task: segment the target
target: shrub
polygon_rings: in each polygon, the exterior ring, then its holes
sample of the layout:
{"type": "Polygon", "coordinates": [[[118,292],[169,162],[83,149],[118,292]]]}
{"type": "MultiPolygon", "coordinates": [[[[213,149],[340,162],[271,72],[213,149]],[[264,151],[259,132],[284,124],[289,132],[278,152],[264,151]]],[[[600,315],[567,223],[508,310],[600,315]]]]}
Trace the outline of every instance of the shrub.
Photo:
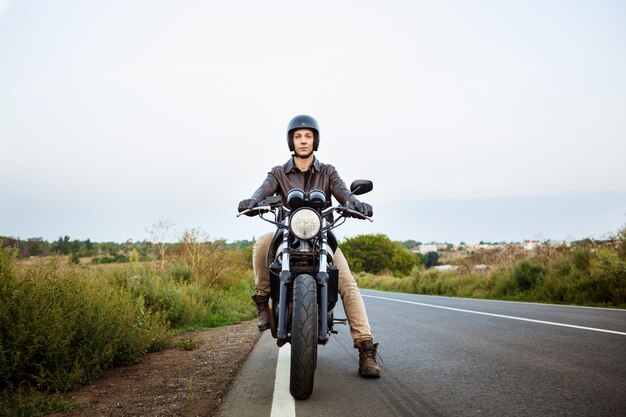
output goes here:
{"type": "Polygon", "coordinates": [[[359,272],[363,271],[376,274],[385,271],[390,271],[399,276],[408,275],[413,267],[420,264],[420,258],[406,250],[400,243],[391,241],[388,237],[382,234],[374,235],[360,235],[343,241],[340,246],[349,264],[350,268],[353,272],[359,272]]]}
{"type": "Polygon", "coordinates": [[[194,284],[203,284],[215,287],[229,286],[235,284],[249,267],[249,263],[246,258],[247,254],[243,250],[236,248],[227,248],[223,241],[210,242],[202,239],[203,233],[197,230],[193,229],[184,232],[180,241],[172,247],[172,252],[180,272],[186,267],[191,269],[194,284]]]}
{"type": "Polygon", "coordinates": [[[148,265],[134,268],[127,265],[117,265],[98,271],[100,278],[113,286],[117,286],[131,293],[133,297],[142,299],[146,307],[152,310],[162,312],[172,328],[178,330],[215,326],[250,319],[255,316],[255,310],[249,296],[253,283],[252,274],[248,271],[241,272],[236,276],[231,278],[232,282],[228,286],[216,287],[202,282],[198,284],[186,281],[190,276],[190,269],[183,264],[176,264],[163,274],[148,265]]]}
{"type": "Polygon", "coordinates": [[[92,258],[91,262],[94,264],[100,264],[121,263],[125,263],[129,262],[129,258],[127,256],[121,255],[117,254],[119,255],[112,256],[108,256],[98,257],[92,258]]]}
{"type": "Polygon", "coordinates": [[[69,260],[71,263],[76,265],[80,263],[80,257],[79,253],[74,252],[70,254],[69,260]]]}
{"type": "Polygon", "coordinates": [[[0,259],[0,269],[3,275],[0,290],[0,386],[16,387],[25,384],[44,391],[64,391],[84,383],[98,374],[101,370],[117,364],[130,363],[146,352],[161,347],[168,338],[168,330],[162,315],[145,308],[142,299],[132,297],[130,293],[110,286],[104,281],[80,276],[76,270],[62,270],[57,259],[47,263],[40,263],[18,274],[14,267],[14,261],[4,253],[0,259]]]}
{"type": "Polygon", "coordinates": [[[610,303],[616,305],[626,303],[626,262],[622,260],[617,252],[606,248],[599,248],[593,255],[590,262],[588,279],[580,281],[581,292],[585,294],[589,301],[596,303],[610,303]]]}
{"type": "Polygon", "coordinates": [[[395,276],[401,277],[409,275],[413,269],[415,267],[421,264],[420,262],[420,258],[415,255],[409,251],[399,245],[397,245],[394,256],[391,263],[391,266],[395,276]]]}
{"type": "Polygon", "coordinates": [[[623,226],[622,228],[618,230],[616,238],[617,244],[617,251],[621,259],[626,261],[626,226],[623,226]]]}
{"type": "Polygon", "coordinates": [[[591,259],[591,253],[588,249],[584,248],[575,248],[571,255],[565,258],[570,260],[575,268],[581,271],[587,271],[589,267],[591,259]]]}
{"type": "Polygon", "coordinates": [[[427,268],[431,268],[438,265],[439,263],[439,255],[437,252],[431,251],[426,254],[424,258],[424,266],[427,268]]]}
{"type": "Polygon", "coordinates": [[[59,258],[44,259],[16,267],[17,249],[0,249],[0,416],[7,410],[21,410],[19,415],[29,415],[64,406],[52,397],[44,396],[40,398],[38,393],[62,392],[87,382],[104,369],[120,364],[131,363],[146,352],[159,349],[169,344],[170,329],[182,330],[192,328],[210,327],[248,320],[256,315],[250,295],[253,284],[252,275],[245,262],[245,254],[239,249],[225,249],[217,244],[209,262],[198,260],[203,272],[195,279],[195,269],[178,256],[167,271],[160,272],[148,265],[139,264],[133,255],[134,262],[86,268],[60,262],[59,258]]]}
{"type": "Polygon", "coordinates": [[[511,270],[510,268],[502,267],[495,270],[491,275],[487,284],[488,292],[492,298],[508,298],[517,293],[517,287],[512,277],[511,270]]]}
{"type": "Polygon", "coordinates": [[[529,291],[535,288],[542,280],[545,273],[544,268],[535,264],[530,260],[523,260],[514,267],[512,271],[512,277],[519,291],[529,291]]]}
{"type": "Polygon", "coordinates": [[[168,270],[169,274],[177,281],[182,282],[191,282],[194,275],[194,271],[192,267],[186,264],[182,263],[183,264],[175,264],[171,266],[168,270]]]}

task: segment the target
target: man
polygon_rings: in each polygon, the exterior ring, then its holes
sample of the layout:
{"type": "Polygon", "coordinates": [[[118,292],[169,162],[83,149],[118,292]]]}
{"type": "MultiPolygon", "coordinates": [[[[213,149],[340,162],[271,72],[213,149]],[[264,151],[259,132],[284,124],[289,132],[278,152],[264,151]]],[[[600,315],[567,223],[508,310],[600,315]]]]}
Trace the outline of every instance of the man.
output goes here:
{"type": "MultiPolygon", "coordinates": [[[[290,151],[293,152],[292,158],[283,165],[274,167],[269,173],[262,185],[254,192],[251,198],[241,201],[238,208],[240,212],[254,207],[267,197],[278,194],[286,202],[288,192],[294,188],[299,188],[306,192],[316,189],[323,190],[330,200],[331,195],[340,203],[369,216],[373,214],[371,205],[361,202],[353,196],[333,166],[319,162],[314,155],[318,148],[320,140],[319,126],[311,116],[301,115],[295,117],[289,122],[287,132],[287,141],[290,151]]],[[[334,254],[334,263],[339,269],[339,277],[338,288],[348,320],[355,348],[359,349],[359,373],[364,377],[377,378],[381,375],[376,359],[378,343],[374,344],[364,304],[356,283],[350,271],[346,260],[339,247],[334,254]]],[[[265,259],[273,234],[269,233],[259,237],[253,249],[253,264],[256,294],[252,297],[257,306],[259,331],[263,331],[269,329],[269,316],[268,305],[270,290],[270,278],[265,259]]]]}

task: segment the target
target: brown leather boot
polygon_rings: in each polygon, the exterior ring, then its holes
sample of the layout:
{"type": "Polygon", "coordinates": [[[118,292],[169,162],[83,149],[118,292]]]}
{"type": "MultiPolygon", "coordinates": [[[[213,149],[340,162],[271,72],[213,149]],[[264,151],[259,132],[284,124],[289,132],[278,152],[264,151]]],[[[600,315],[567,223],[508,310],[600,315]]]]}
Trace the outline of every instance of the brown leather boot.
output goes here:
{"type": "Polygon", "coordinates": [[[378,343],[374,344],[371,340],[364,340],[355,345],[359,351],[359,374],[364,377],[369,378],[380,378],[380,369],[377,363],[376,356],[378,343]]]}
{"type": "Polygon", "coordinates": [[[269,305],[268,304],[269,300],[269,296],[254,295],[252,298],[256,305],[258,316],[257,322],[257,326],[260,332],[270,329],[269,305]]]}

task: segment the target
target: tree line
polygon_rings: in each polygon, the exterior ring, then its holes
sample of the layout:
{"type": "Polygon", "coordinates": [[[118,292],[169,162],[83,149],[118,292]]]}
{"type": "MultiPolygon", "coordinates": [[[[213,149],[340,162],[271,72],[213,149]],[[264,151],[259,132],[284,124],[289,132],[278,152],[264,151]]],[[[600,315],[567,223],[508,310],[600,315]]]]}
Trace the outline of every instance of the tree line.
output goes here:
{"type": "MultiPolygon", "coordinates": [[[[69,256],[75,263],[81,258],[91,257],[93,263],[124,263],[134,258],[141,261],[154,260],[160,258],[160,247],[163,243],[145,240],[137,242],[130,241],[121,243],[117,242],[93,242],[89,239],[84,240],[74,239],[66,235],[51,242],[39,237],[23,239],[6,236],[0,236],[0,249],[11,248],[16,250],[19,258],[41,257],[55,255],[69,256]]],[[[216,241],[225,247],[232,248],[247,249],[252,247],[255,241],[245,240],[229,243],[222,241],[216,241]]],[[[168,246],[172,244],[164,244],[168,246]]]]}
{"type": "MultiPolygon", "coordinates": [[[[114,242],[93,242],[89,239],[83,240],[73,239],[66,235],[51,242],[38,238],[21,239],[12,237],[0,236],[0,248],[16,248],[20,258],[24,258],[57,255],[69,256],[71,261],[78,263],[81,258],[92,258],[91,263],[123,263],[132,260],[146,261],[160,259],[163,255],[163,251],[169,244],[147,241],[134,242],[130,241],[122,243],[114,242]]],[[[414,266],[423,265],[428,268],[438,264],[438,254],[434,252],[425,255],[412,253],[410,249],[421,244],[413,240],[400,242],[390,240],[384,233],[375,235],[361,235],[346,239],[340,244],[348,259],[351,269],[355,272],[366,271],[372,273],[389,272],[399,275],[408,275],[414,266]]],[[[249,252],[254,244],[255,240],[239,240],[228,244],[224,240],[216,242],[227,248],[236,248],[249,252]]]]}
{"type": "Polygon", "coordinates": [[[76,257],[94,257],[96,256],[113,258],[122,261],[134,250],[143,258],[148,258],[153,250],[153,244],[148,241],[119,243],[113,242],[93,242],[89,239],[84,240],[72,239],[66,235],[54,241],[50,242],[41,238],[30,238],[25,240],[11,237],[0,236],[0,247],[17,249],[19,257],[23,258],[55,255],[68,255],[76,257]]]}

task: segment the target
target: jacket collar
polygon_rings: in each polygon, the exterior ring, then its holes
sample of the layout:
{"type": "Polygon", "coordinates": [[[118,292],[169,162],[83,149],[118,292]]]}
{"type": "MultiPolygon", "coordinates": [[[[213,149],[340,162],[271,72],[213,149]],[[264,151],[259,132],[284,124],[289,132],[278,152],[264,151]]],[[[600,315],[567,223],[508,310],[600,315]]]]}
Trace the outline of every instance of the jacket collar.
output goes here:
{"type": "MultiPolygon", "coordinates": [[[[283,166],[284,171],[285,173],[289,173],[297,170],[293,159],[294,157],[291,158],[291,159],[286,162],[283,166]]],[[[314,172],[319,172],[320,170],[320,163],[315,156],[314,159],[311,170],[314,172]]]]}

